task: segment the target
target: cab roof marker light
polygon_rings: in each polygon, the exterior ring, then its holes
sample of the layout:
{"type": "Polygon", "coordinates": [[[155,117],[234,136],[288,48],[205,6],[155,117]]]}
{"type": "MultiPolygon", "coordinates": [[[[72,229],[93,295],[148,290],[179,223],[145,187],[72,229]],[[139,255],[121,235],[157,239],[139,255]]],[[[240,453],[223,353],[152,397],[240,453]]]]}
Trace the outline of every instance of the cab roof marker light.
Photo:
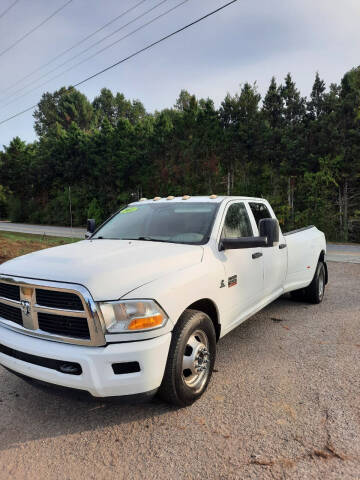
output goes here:
{"type": "Polygon", "coordinates": [[[172,200],[176,197],[172,196],[169,196],[165,199],[168,200],[172,200]]]}
{"type": "Polygon", "coordinates": [[[154,196],[153,201],[157,201],[161,199],[161,197],[155,197],[154,196]]]}
{"type": "Polygon", "coordinates": [[[144,197],[142,198],[141,199],[140,197],[139,202],[145,201],[148,199],[144,197]]]}
{"type": "Polygon", "coordinates": [[[212,194],[212,196],[211,194],[209,198],[212,199],[216,199],[217,197],[217,195],[216,194],[212,194]]]}
{"type": "Polygon", "coordinates": [[[182,200],[187,200],[191,197],[188,195],[184,195],[182,198],[182,200]]]}

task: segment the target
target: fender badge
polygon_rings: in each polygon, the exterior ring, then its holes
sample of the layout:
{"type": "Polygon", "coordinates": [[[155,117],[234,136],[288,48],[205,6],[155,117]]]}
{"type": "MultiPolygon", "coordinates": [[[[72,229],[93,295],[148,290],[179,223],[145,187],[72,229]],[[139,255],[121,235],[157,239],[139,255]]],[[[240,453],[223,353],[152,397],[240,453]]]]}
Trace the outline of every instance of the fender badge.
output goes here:
{"type": "Polygon", "coordinates": [[[228,277],[228,286],[229,288],[236,285],[237,283],[237,275],[233,275],[233,276],[228,277]]]}
{"type": "Polygon", "coordinates": [[[224,280],[221,280],[220,287],[221,288],[225,288],[225,284],[224,280]]]}

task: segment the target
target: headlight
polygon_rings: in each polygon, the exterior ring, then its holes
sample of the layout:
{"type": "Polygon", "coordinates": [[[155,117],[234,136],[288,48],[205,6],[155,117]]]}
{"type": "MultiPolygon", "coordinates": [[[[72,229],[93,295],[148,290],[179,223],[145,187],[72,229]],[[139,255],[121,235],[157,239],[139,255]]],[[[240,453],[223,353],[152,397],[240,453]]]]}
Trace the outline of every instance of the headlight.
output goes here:
{"type": "Polygon", "coordinates": [[[128,301],[108,302],[99,303],[105,322],[107,331],[110,333],[116,333],[149,330],[164,326],[168,318],[164,311],[152,300],[126,300],[128,301]]]}

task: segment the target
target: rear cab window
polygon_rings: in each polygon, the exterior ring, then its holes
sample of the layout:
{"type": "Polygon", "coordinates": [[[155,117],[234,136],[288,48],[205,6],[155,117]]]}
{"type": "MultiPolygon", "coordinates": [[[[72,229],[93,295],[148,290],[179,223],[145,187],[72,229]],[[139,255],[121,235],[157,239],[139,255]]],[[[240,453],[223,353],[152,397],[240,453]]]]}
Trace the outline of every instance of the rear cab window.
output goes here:
{"type": "Polygon", "coordinates": [[[253,214],[257,227],[259,227],[259,223],[261,219],[272,218],[272,216],[269,210],[265,204],[260,202],[249,202],[249,206],[253,214]]]}

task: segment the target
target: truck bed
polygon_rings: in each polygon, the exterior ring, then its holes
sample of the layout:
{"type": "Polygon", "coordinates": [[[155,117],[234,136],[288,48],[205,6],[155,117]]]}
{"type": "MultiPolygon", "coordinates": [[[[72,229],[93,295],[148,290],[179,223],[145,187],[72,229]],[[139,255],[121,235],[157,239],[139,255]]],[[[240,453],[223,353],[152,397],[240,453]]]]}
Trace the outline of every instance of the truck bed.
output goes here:
{"type": "Polygon", "coordinates": [[[312,225],[291,231],[283,234],[287,245],[288,263],[287,274],[285,284],[285,291],[290,291],[297,288],[302,288],[308,285],[311,281],[315,272],[314,270],[318,262],[319,252],[326,253],[326,244],[324,234],[312,225]]]}

